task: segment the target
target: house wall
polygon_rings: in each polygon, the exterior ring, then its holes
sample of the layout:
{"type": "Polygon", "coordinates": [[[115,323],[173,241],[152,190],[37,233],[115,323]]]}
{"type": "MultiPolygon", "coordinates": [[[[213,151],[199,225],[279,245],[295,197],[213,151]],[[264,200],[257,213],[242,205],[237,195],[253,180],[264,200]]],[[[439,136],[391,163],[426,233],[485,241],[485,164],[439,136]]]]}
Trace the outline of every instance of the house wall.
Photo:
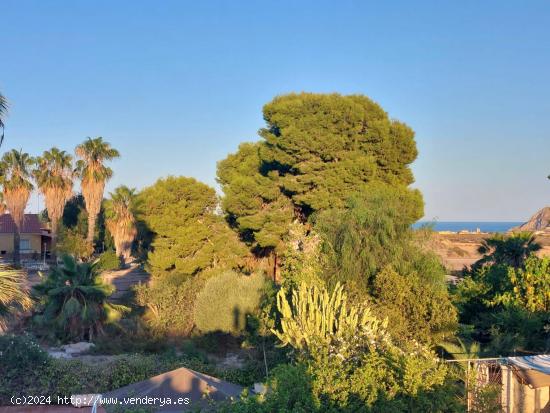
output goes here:
{"type": "Polygon", "coordinates": [[[502,365],[502,402],[503,412],[508,413],[550,413],[550,387],[545,387],[534,389],[530,388],[528,385],[522,384],[508,367],[502,365]]]}
{"type": "MultiPolygon", "coordinates": [[[[30,242],[30,246],[31,252],[26,253],[35,253],[40,254],[42,249],[42,236],[39,234],[21,234],[21,239],[28,239],[30,242]]],[[[4,255],[11,255],[13,252],[13,234],[0,234],[0,257],[2,251],[6,251],[4,255]]]]}

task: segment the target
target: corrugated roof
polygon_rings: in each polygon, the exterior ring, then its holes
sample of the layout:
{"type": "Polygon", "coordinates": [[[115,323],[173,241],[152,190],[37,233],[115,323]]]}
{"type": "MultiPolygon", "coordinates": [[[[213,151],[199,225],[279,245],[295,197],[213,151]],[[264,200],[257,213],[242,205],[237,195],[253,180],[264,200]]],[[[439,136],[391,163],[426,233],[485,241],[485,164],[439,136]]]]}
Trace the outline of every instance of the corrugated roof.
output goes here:
{"type": "MultiPolygon", "coordinates": [[[[24,220],[22,228],[20,232],[30,234],[42,234],[42,225],[39,219],[38,214],[25,214],[24,220]]],[[[0,234],[13,233],[15,228],[15,224],[10,214],[4,214],[0,216],[0,234]]]]}

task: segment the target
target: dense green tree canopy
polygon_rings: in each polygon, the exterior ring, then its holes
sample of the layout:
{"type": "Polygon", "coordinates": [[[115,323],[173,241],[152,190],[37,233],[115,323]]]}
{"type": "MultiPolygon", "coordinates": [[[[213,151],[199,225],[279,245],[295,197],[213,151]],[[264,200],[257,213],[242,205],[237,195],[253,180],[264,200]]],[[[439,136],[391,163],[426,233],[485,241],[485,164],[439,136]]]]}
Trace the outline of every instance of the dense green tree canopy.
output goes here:
{"type": "Polygon", "coordinates": [[[364,185],[375,180],[397,185],[409,185],[414,181],[409,165],[415,160],[417,153],[413,131],[403,123],[391,120],[380,106],[365,96],[356,95],[344,96],[336,94],[319,94],[301,93],[277,97],[263,108],[267,126],[259,132],[265,142],[261,149],[261,157],[266,168],[278,171],[281,176],[281,185],[284,192],[290,195],[294,203],[304,209],[305,213],[332,207],[342,207],[349,196],[362,190],[364,185]]]}
{"type": "Polygon", "coordinates": [[[175,273],[192,275],[209,268],[220,267],[236,267],[247,251],[226,224],[222,216],[217,213],[218,200],[214,189],[192,178],[180,177],[169,177],[164,179],[160,179],[153,185],[143,190],[140,197],[144,207],[143,220],[154,235],[151,252],[149,254],[149,264],[154,274],[175,273]]]}
{"type": "MultiPolygon", "coordinates": [[[[256,247],[282,250],[282,243],[293,220],[304,222],[315,212],[333,208],[343,208],[351,196],[368,190],[370,183],[379,182],[403,189],[414,181],[409,166],[417,156],[413,130],[403,124],[390,119],[380,106],[364,96],[350,96],[302,93],[285,95],[276,98],[264,107],[264,115],[267,125],[259,133],[263,139],[258,142],[242,144],[237,152],[218,163],[218,178],[225,195],[222,204],[230,222],[239,232],[243,240],[256,247]]],[[[405,200],[411,204],[401,204],[405,214],[413,214],[416,219],[421,216],[422,200],[419,192],[405,200]]]]}
{"type": "Polygon", "coordinates": [[[278,185],[278,175],[274,173],[262,174],[262,161],[259,154],[260,143],[244,143],[239,146],[239,150],[218,163],[218,180],[221,185],[225,195],[222,201],[223,208],[228,215],[230,223],[237,228],[244,240],[261,248],[275,248],[280,246],[281,240],[288,230],[288,226],[294,215],[293,206],[289,199],[282,194],[278,185]]]}

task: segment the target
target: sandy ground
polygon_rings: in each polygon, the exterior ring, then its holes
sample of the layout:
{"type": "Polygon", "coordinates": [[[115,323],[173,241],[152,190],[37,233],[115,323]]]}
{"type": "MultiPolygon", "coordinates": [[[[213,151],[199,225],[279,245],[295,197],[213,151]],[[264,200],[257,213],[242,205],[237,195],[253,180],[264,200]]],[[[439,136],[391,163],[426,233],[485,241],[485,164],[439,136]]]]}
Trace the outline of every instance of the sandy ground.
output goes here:
{"type": "MultiPolygon", "coordinates": [[[[430,246],[436,254],[440,256],[446,268],[453,274],[461,271],[464,267],[468,267],[482,257],[477,251],[483,240],[491,235],[487,234],[436,234],[433,241],[430,246]]],[[[537,255],[542,256],[550,256],[550,236],[540,236],[535,240],[544,247],[539,251],[537,255]]]]}

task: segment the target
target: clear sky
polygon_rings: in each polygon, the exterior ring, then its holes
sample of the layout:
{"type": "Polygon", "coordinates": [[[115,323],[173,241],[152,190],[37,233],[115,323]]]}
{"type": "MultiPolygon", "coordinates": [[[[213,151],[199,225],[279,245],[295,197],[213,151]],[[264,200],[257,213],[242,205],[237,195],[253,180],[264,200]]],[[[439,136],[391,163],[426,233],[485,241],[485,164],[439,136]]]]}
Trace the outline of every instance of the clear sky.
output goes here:
{"type": "Polygon", "coordinates": [[[116,174],[108,188],[122,183],[140,188],[167,174],[192,176],[214,186],[216,162],[235,150],[240,142],[258,139],[256,132],[263,124],[260,107],[276,95],[293,91],[364,93],[380,103],[391,116],[406,122],[415,130],[420,155],[414,166],[417,187],[425,193],[426,219],[453,220],[523,220],[550,201],[550,94],[550,1],[538,1],[254,1],[54,1],[0,0],[0,89],[11,103],[3,150],[15,147],[36,155],[54,145],[69,150],[88,136],[102,136],[122,152],[122,158],[112,164],[116,174]]]}

